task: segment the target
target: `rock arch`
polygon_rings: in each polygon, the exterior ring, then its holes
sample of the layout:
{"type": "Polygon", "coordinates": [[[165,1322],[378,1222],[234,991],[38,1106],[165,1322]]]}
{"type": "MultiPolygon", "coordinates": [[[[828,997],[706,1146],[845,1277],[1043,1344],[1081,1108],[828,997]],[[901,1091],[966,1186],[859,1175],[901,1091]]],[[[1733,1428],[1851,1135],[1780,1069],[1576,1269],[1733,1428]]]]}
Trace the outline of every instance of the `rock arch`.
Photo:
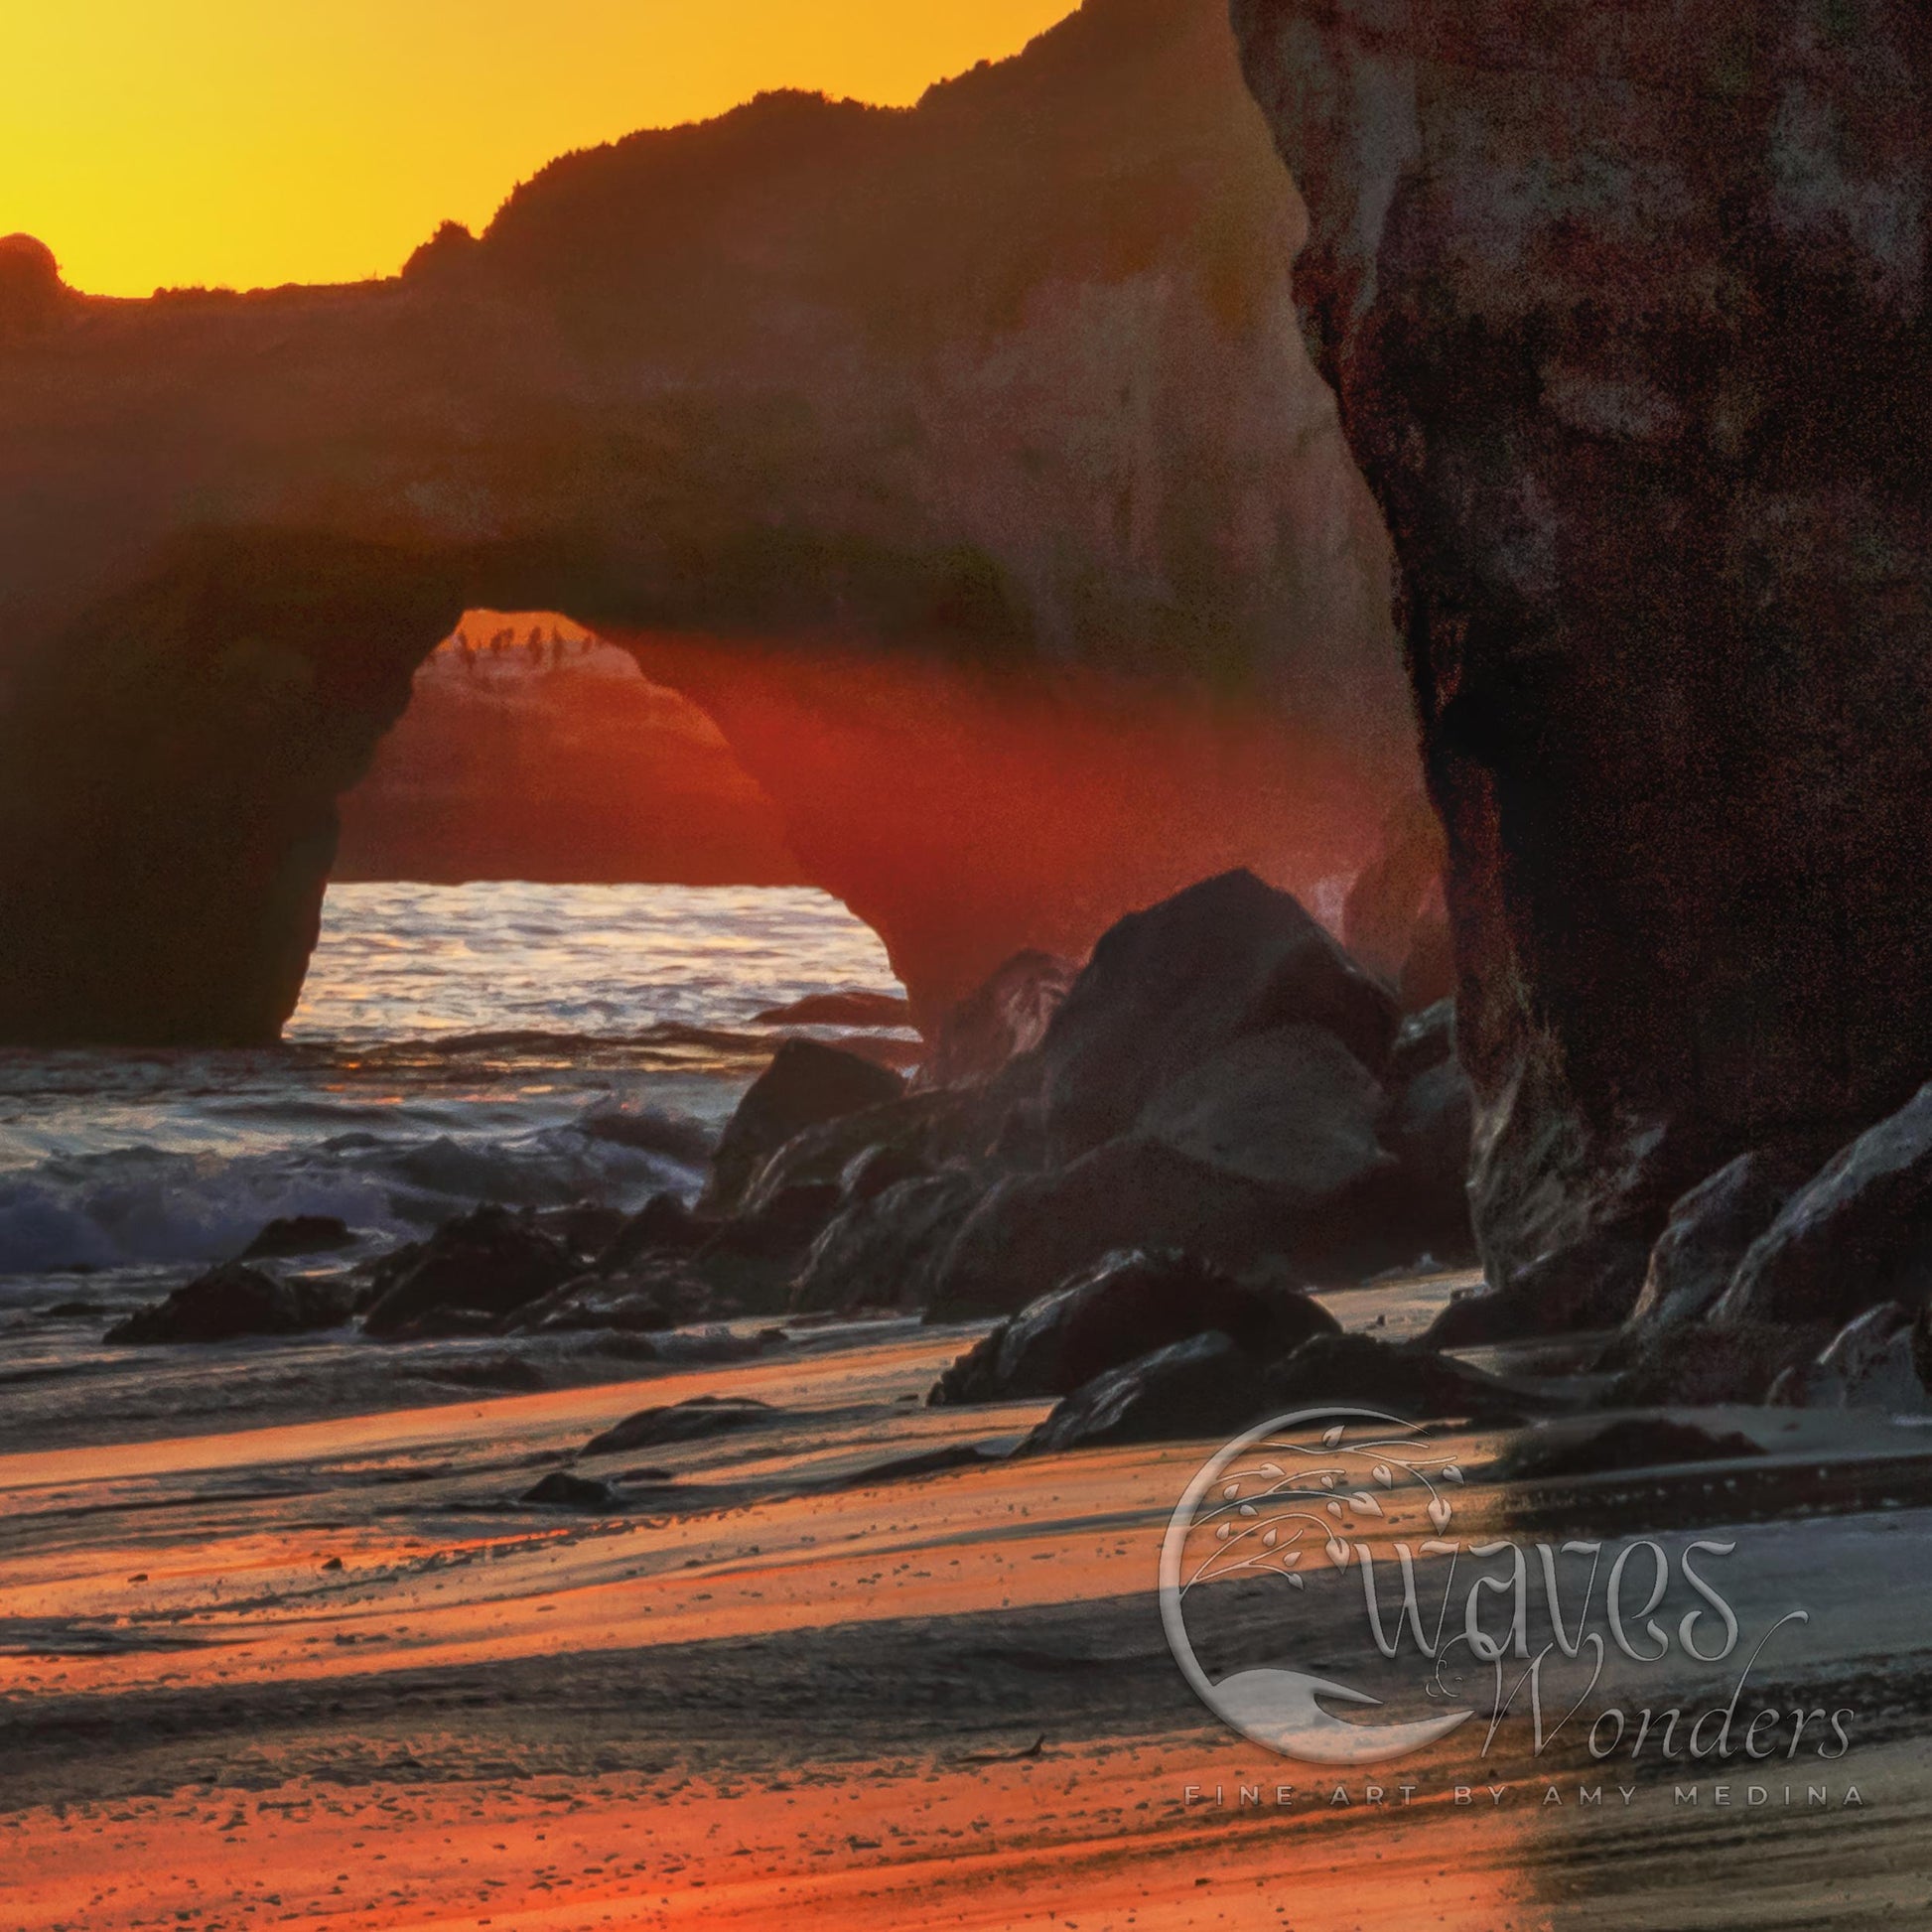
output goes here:
{"type": "MultiPolygon", "coordinates": [[[[1176,693],[1198,718],[1283,721],[1278,790],[1306,825],[1375,825],[1414,756],[1387,617],[1385,540],[1302,347],[1285,264],[1301,213],[1241,83],[1218,0],[1096,0],[1013,62],[975,71],[902,113],[776,95],[707,125],[642,136],[557,163],[516,194],[481,239],[447,228],[395,280],[344,288],[168,292],[136,304],[78,297],[24,243],[0,257],[0,1039],[265,1040],[296,997],[334,835],[334,803],[407,700],[411,671],[466,607],[559,610],[654,657],[682,654],[685,678],[755,646],[772,664],[927,665],[1072,716],[1104,686],[1176,693]]],[[[850,833],[827,820],[806,863],[886,934],[921,999],[942,1000],[972,963],[931,926],[935,871],[974,908],[981,954],[1057,938],[1029,878],[1026,760],[982,790],[924,783],[956,747],[943,730],[896,737],[900,839],[865,881],[845,877],[850,833]]],[[[1244,828],[1234,790],[1195,867],[1177,840],[1173,872],[1262,856],[1275,822],[1244,828]]],[[[1064,923],[1097,931],[1125,887],[1095,880],[1064,923]]],[[[739,743],[760,729],[714,691],[694,693],[739,743]]]]}

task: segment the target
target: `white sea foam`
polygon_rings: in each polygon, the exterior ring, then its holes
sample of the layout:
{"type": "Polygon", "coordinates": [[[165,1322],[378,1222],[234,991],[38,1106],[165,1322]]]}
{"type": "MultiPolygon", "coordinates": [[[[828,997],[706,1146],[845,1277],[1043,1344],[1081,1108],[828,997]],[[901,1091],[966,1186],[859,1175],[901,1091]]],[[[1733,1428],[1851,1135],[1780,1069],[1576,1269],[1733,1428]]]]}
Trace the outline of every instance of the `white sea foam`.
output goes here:
{"type": "Polygon", "coordinates": [[[32,1278],[53,1271],[202,1263],[232,1255],[274,1216],[331,1213],[374,1237],[410,1236],[482,1200],[549,1207],[588,1197],[627,1206],[664,1187],[695,1188],[708,1143],[771,1048],[772,1031],[752,1025],[759,1011],[839,988],[895,990],[879,939],[833,899],[809,891],[506,886],[355,886],[333,889],[311,980],[282,1050],[263,1052],[0,1054],[0,1276],[17,1278],[0,1302],[23,1300],[32,1278]]]}

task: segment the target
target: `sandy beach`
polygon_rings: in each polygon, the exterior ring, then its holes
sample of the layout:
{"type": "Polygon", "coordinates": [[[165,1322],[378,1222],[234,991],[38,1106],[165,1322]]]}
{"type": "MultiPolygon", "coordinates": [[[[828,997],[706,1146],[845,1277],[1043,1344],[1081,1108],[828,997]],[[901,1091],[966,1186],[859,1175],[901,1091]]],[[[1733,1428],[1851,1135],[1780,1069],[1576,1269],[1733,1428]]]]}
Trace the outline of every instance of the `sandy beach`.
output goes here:
{"type": "MultiPolygon", "coordinates": [[[[7,1927],[574,1927],[683,1925],[1468,1928],[1912,1924],[1932,1894],[1921,1851],[1932,1780],[1912,1730],[1932,1674],[1916,1606],[1927,1570],[1928,1432],[1868,1416],[1726,1412],[1773,1449],[1778,1502],[1726,1465],[1525,1489],[1482,1479],[1494,1442],[1461,1439],[1471,1475],[1462,1534],[1667,1522],[1665,1537],[1732,1525],[1744,1568],[1739,1616],[1791,1598],[1810,1614],[1772,1675],[1809,1703],[1857,1708],[1853,1749],[1839,1762],[1752,1768],[1605,1762],[1562,1745],[1536,1756],[1513,1725],[1479,1761],[1466,1735],[1400,1766],[1333,1773],[1271,1756],[1222,1727],[1194,1700],[1164,1644],[1153,1582],[1166,1519],[1211,1443],[997,1461],[1045,1406],[926,1410],[924,1389],[976,1331],[887,1321],[827,1326],[757,1362],[657,1371],[644,1379],[151,1440],[114,1440],[0,1457],[0,1826],[7,1927]],[[621,1509],[574,1511],[517,1500],[601,1430],[637,1410],[706,1396],[768,1404],[755,1427],[570,1462],[615,1484],[621,1509]]],[[[1338,1307],[1425,1307],[1435,1289],[1337,1296],[1338,1307]]],[[[232,1355],[272,1378],[288,1349],[232,1355]]],[[[1315,1629],[1344,1599],[1308,1592],[1315,1629]]]]}

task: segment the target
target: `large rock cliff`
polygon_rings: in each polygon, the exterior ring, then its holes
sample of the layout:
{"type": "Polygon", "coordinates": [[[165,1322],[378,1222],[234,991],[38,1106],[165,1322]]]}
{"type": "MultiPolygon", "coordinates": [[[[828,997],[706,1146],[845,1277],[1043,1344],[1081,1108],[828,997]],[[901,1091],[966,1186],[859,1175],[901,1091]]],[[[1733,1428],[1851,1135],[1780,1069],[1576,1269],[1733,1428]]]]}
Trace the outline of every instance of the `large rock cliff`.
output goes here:
{"type": "Polygon", "coordinates": [[[1932,1067],[1932,696],[1927,240],[1932,56],[1922,11],[1899,0],[1752,0],[1551,6],[1496,0],[1233,0],[1247,74],[1310,209],[1296,280],[1311,341],[1400,553],[1407,645],[1433,790],[1450,837],[1449,897],[1461,965],[1460,1048],[1481,1094],[1476,1202],[1505,1322],[1612,1314],[1634,1295],[1645,1246],[1672,1195],[1742,1148],[1843,1135],[1898,1102],[1932,1067]]]}
{"type": "MultiPolygon", "coordinates": [[[[519,190],[481,238],[448,227],[387,283],[107,302],[67,291],[37,243],[0,244],[0,1039],[270,1038],[297,993],[336,837],[335,805],[408,702],[412,669],[466,607],[560,611],[637,648],[657,677],[750,643],[806,664],[829,651],[942,665],[977,680],[979,719],[1007,701],[1077,710],[1108,680],[1181,694],[1196,732],[1279,719],[1285,815],[1338,843],[1380,820],[1414,752],[1387,617],[1385,538],[1298,338],[1287,267],[1300,210],[1242,83],[1218,0],[1095,0],[1013,62],[974,70],[904,112],[774,95],[721,119],[564,158],[519,190]]],[[[1120,911],[1206,872],[1245,862],[1307,888],[1227,799],[1204,846],[1183,826],[1119,871],[1042,880],[1029,808],[1051,745],[982,757],[929,701],[896,719],[876,707],[852,749],[894,781],[827,815],[817,772],[737,743],[814,877],[865,910],[927,1007],[965,989],[1019,945],[1086,943],[1120,911]],[[958,874],[975,931],[931,912],[939,871],[958,874]]],[[[757,734],[770,709],[710,679],[721,730],[757,734]]]]}

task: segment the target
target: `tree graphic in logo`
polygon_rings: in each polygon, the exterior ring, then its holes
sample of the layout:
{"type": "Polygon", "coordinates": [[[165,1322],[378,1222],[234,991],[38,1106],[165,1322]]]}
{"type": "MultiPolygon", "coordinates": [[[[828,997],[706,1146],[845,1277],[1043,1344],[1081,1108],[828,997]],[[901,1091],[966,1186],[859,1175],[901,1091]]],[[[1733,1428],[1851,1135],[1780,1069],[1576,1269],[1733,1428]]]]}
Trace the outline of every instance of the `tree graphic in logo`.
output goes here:
{"type": "MultiPolygon", "coordinates": [[[[1360,1561],[1361,1536],[1384,1524],[1397,1491],[1417,1487],[1429,1497],[1423,1512],[1435,1534],[1418,1547],[1423,1557],[1452,1554],[1457,1546],[1444,1539],[1454,1514],[1448,1493],[1463,1481],[1453,1458],[1434,1448],[1418,1427],[1372,1410],[1323,1409],[1278,1417],[1225,1446],[1193,1478],[1172,1517],[1162,1550],[1160,1591],[1164,1629],[1183,1676],[1210,1711],[1244,1736],[1282,1755],[1319,1764],[1356,1765],[1387,1761],[1418,1750],[1448,1734],[1473,1715],[1466,1708],[1410,1723],[1359,1723],[1335,1716],[1322,1703],[1379,1708],[1382,1700],[1331,1679],[1286,1668],[1251,1668],[1212,1683],[1196,1656],[1186,1623],[1188,1594],[1209,1584],[1239,1576],[1274,1578],[1303,1590],[1309,1574],[1343,1574],[1360,1561]]],[[[1366,1602],[1380,1629],[1372,1576],[1363,1577],[1366,1602]]],[[[1412,1554],[1404,1544],[1398,1550],[1407,1578],[1412,1554]]]]}

